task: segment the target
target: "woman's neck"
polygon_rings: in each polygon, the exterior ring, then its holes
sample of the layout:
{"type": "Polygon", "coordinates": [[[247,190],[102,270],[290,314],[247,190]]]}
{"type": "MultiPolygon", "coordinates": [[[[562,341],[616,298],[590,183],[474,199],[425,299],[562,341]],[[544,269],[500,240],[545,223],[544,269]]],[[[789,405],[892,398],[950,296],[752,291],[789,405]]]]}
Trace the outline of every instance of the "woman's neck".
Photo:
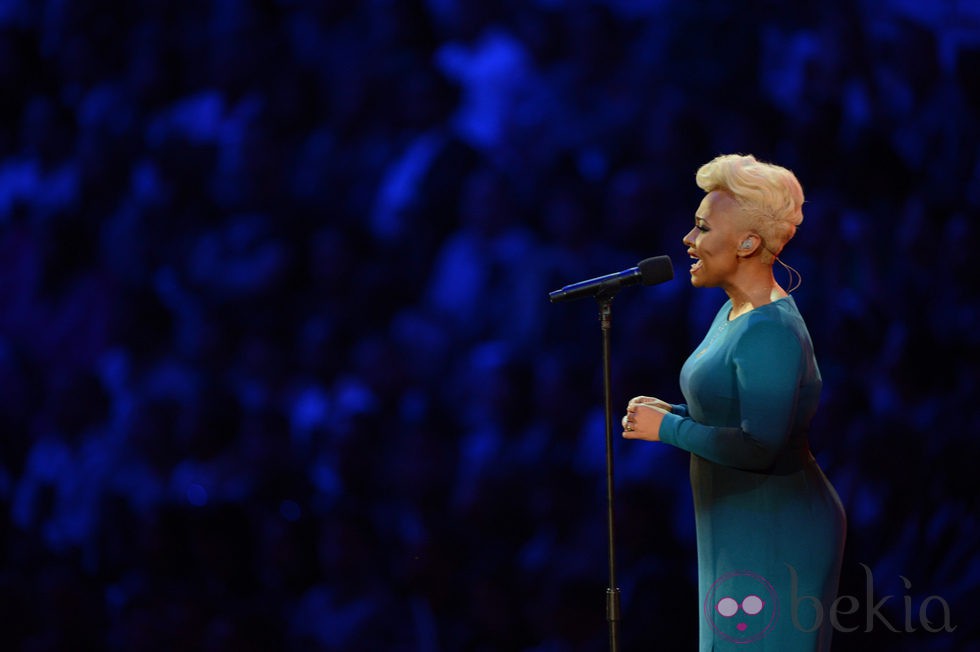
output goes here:
{"type": "Polygon", "coordinates": [[[756,308],[787,296],[786,292],[776,283],[769,266],[764,274],[745,275],[743,279],[737,279],[724,289],[732,303],[732,307],[729,317],[730,321],[756,308]]]}

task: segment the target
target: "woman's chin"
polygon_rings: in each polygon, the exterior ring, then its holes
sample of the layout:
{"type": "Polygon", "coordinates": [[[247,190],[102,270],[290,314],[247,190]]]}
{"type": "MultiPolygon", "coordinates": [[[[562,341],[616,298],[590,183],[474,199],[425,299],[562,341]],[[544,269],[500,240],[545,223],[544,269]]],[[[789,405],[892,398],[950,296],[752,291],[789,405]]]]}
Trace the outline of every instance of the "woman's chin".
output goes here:
{"type": "Polygon", "coordinates": [[[696,274],[692,274],[690,280],[692,286],[696,288],[709,288],[718,287],[718,283],[713,283],[706,278],[696,274]]]}

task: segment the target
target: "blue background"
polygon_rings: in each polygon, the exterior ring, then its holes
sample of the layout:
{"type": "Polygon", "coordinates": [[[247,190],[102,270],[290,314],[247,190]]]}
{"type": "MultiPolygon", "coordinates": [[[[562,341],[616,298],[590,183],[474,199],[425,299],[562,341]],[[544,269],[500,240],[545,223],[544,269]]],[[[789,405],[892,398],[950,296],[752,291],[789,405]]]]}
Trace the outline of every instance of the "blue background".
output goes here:
{"type": "MultiPolygon", "coordinates": [[[[826,386],[811,445],[846,505],[850,527],[841,587],[861,608],[841,618],[834,650],[972,650],[977,644],[980,570],[976,459],[980,458],[978,391],[977,215],[980,204],[980,3],[953,0],[880,2],[455,0],[4,1],[0,3],[0,606],[4,650],[584,651],[605,649],[606,535],[600,333],[593,301],[549,305],[547,291],[664,253],[675,261],[674,282],[620,293],[613,307],[613,397],[617,405],[640,393],[679,402],[676,374],[725,296],[689,288],[683,244],[701,194],[693,182],[696,168],[719,153],[748,152],[795,170],[807,194],[804,224],[784,256],[804,277],[796,296],[811,329],[826,386]],[[953,633],[924,630],[920,605],[936,629],[948,604],[953,633]]],[[[668,447],[616,439],[617,533],[624,650],[694,649],[698,614],[694,538],[685,454],[668,447]]]]}

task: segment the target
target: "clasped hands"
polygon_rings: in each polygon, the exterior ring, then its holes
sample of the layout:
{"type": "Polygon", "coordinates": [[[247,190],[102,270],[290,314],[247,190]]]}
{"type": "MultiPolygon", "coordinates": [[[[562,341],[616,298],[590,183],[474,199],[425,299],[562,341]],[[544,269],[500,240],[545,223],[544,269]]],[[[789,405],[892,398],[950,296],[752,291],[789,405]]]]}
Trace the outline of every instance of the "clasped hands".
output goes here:
{"type": "Polygon", "coordinates": [[[623,429],[622,437],[629,439],[638,439],[650,441],[660,441],[659,432],[664,415],[672,411],[669,403],[653,397],[639,396],[631,399],[628,404],[626,414],[621,421],[623,429]]]}

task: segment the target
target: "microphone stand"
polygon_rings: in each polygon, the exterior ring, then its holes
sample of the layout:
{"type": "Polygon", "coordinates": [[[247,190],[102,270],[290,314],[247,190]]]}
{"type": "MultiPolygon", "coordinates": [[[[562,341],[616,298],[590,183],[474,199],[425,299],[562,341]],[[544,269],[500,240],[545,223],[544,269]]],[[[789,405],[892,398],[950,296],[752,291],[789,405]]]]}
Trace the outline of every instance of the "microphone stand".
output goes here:
{"type": "Polygon", "coordinates": [[[599,307],[599,318],[602,335],[602,355],[605,422],[607,509],[609,583],[606,593],[606,613],[609,629],[609,643],[611,652],[619,652],[620,592],[616,582],[615,543],[614,482],[614,466],[612,428],[611,385],[610,358],[611,305],[616,289],[612,288],[599,292],[595,297],[599,307]]]}
{"type": "Polygon", "coordinates": [[[636,284],[651,285],[673,279],[673,269],[669,256],[660,256],[642,260],[635,268],[566,286],[548,294],[552,302],[576,299],[592,293],[599,306],[599,316],[602,333],[602,353],[605,421],[608,545],[609,579],[606,595],[606,613],[609,626],[610,652],[619,652],[620,592],[616,582],[614,489],[610,359],[611,303],[619,287],[636,284]]]}

